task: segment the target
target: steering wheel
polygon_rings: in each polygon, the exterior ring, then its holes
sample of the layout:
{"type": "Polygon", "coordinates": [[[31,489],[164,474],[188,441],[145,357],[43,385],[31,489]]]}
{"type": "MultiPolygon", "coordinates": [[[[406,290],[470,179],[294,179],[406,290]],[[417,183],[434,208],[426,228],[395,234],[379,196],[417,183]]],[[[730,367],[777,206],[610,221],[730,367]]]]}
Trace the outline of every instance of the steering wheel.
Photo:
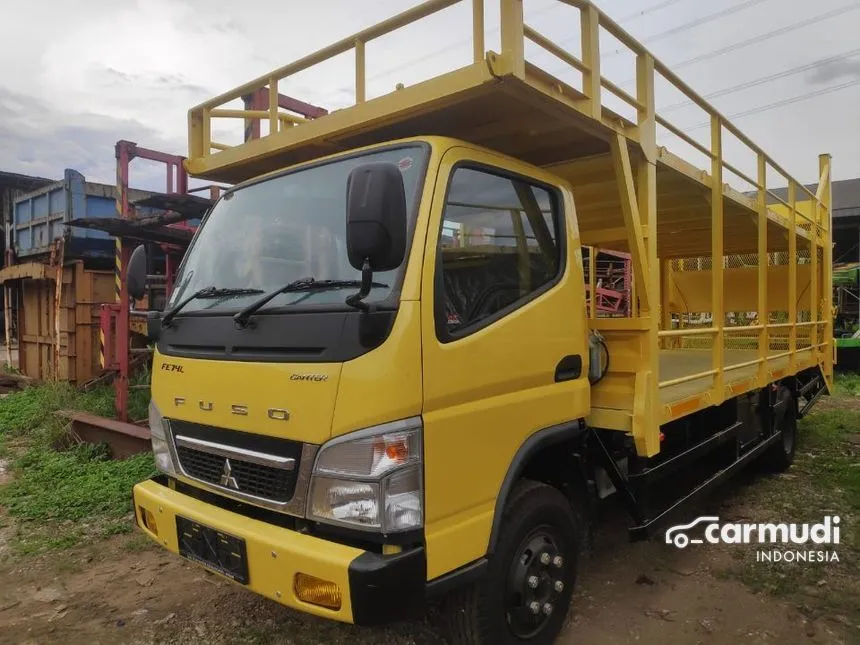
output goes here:
{"type": "Polygon", "coordinates": [[[503,304],[499,302],[500,298],[508,291],[514,290],[519,292],[521,285],[517,283],[500,283],[491,285],[480,292],[472,305],[469,309],[466,319],[469,322],[473,322],[489,315],[510,304],[508,301],[503,304]]]}

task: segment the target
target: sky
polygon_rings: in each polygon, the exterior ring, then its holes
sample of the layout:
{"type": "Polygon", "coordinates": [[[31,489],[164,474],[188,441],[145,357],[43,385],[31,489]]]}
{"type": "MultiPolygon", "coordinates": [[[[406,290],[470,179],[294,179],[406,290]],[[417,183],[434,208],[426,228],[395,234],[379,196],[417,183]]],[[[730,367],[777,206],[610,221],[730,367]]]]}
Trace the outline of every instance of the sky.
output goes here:
{"type": "MultiPolygon", "coordinates": [[[[171,153],[186,154],[187,110],[194,105],[414,5],[415,0],[244,0],[79,0],[63,3],[52,0],[0,0],[5,29],[0,45],[0,170],[59,179],[65,167],[77,169],[92,181],[114,183],[114,143],[121,138],[171,153]]],[[[599,7],[616,20],[699,93],[704,96],[791,173],[803,182],[816,181],[819,152],[833,153],[835,180],[860,176],[860,0],[596,0],[599,7]]],[[[411,84],[470,62],[471,10],[467,0],[401,32],[370,43],[367,50],[368,98],[392,91],[397,83],[411,84]]],[[[347,107],[354,101],[352,55],[347,54],[287,81],[281,91],[328,109],[347,107]]],[[[577,11],[556,0],[525,0],[526,22],[575,54],[579,52],[577,11]]],[[[701,113],[664,86],[657,87],[657,105],[665,117],[703,141],[709,134],[701,113]]],[[[618,42],[601,36],[604,74],[630,90],[634,63],[618,42]]],[[[132,186],[159,190],[161,180],[156,168],[136,161],[132,174],[132,186]]],[[[563,64],[532,46],[526,48],[529,59],[574,84],[563,64]]],[[[487,48],[498,50],[498,2],[487,0],[487,48]]],[[[734,165],[753,173],[753,159],[730,139],[724,143],[734,165]]],[[[241,121],[213,128],[213,137],[231,144],[241,137],[241,121]]],[[[660,142],[702,166],[701,161],[671,137],[663,136],[660,142]]]]}

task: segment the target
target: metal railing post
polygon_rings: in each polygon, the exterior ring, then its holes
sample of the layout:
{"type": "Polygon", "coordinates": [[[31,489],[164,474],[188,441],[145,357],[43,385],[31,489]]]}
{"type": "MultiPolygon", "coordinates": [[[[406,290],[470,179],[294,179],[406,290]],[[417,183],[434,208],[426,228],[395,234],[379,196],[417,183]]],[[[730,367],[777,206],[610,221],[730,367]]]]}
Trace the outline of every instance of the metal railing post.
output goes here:
{"type": "Polygon", "coordinates": [[[712,324],[716,330],[712,348],[712,366],[715,371],[714,380],[714,390],[712,402],[717,405],[725,399],[724,382],[725,317],[724,308],[724,260],[723,164],[722,153],[722,121],[718,115],[711,115],[711,154],[712,158],[711,187],[711,234],[712,324]]]}
{"type": "Polygon", "coordinates": [[[514,76],[524,77],[525,72],[523,5],[523,0],[500,0],[501,44],[503,56],[508,57],[514,76]]]}
{"type": "Polygon", "coordinates": [[[797,233],[796,187],[793,181],[789,181],[788,196],[790,206],[790,221],[788,258],[789,274],[789,300],[788,321],[790,325],[789,330],[789,363],[792,374],[796,367],[797,335],[797,244],[797,233]]]}
{"type": "MultiPolygon", "coordinates": [[[[818,258],[818,251],[821,241],[820,228],[818,222],[818,209],[814,208],[815,212],[811,214],[810,239],[809,243],[810,249],[810,315],[809,340],[811,355],[815,354],[819,336],[817,323],[820,319],[819,284],[819,276],[820,264],[818,258]]],[[[796,209],[796,202],[792,201],[792,207],[796,209]]]]}
{"type": "Polygon", "coordinates": [[[366,66],[365,43],[358,39],[355,42],[355,98],[356,104],[364,103],[366,99],[366,82],[365,78],[366,66]]]}
{"type": "Polygon", "coordinates": [[[582,61],[587,69],[583,74],[583,92],[589,98],[590,114],[597,119],[601,119],[602,115],[601,92],[601,74],[599,40],[599,11],[594,5],[590,4],[581,10],[581,37],[582,61]]]}
{"type": "Polygon", "coordinates": [[[831,380],[833,373],[834,356],[833,339],[833,307],[832,278],[832,226],[831,201],[832,197],[831,176],[831,156],[827,154],[819,155],[819,170],[820,178],[819,185],[820,197],[816,207],[825,230],[823,254],[823,284],[825,291],[825,309],[824,313],[826,322],[823,333],[824,341],[830,344],[825,350],[823,358],[825,377],[831,380]]]}
{"type": "Polygon", "coordinates": [[[768,330],[769,314],[767,300],[767,290],[769,263],[767,248],[767,200],[766,177],[767,173],[766,160],[763,154],[759,153],[757,157],[757,181],[758,185],[757,198],[758,223],[757,256],[758,267],[757,276],[757,299],[758,319],[761,326],[758,336],[758,356],[760,360],[758,372],[759,387],[763,387],[767,382],[767,359],[769,351],[769,335],[768,330]]]}
{"type": "Polygon", "coordinates": [[[477,63],[483,61],[485,54],[484,25],[484,0],[472,0],[473,37],[473,62],[477,63]]]}
{"type": "Polygon", "coordinates": [[[273,76],[269,80],[269,88],[268,103],[270,135],[276,134],[279,129],[278,104],[278,96],[279,92],[278,87],[278,78],[273,76]]]}

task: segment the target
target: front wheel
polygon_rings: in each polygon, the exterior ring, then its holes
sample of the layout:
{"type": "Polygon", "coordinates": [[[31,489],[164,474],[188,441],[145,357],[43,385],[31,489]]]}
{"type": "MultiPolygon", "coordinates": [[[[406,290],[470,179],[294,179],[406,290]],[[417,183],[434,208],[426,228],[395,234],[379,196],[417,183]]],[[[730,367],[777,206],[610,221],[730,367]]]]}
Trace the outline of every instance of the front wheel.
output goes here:
{"type": "Polygon", "coordinates": [[[452,593],[446,601],[444,608],[451,642],[456,645],[551,645],[561,630],[569,607],[577,572],[577,562],[584,528],[581,520],[566,497],[559,490],[544,484],[524,480],[516,488],[505,508],[497,546],[489,562],[486,577],[480,582],[452,593]]]}

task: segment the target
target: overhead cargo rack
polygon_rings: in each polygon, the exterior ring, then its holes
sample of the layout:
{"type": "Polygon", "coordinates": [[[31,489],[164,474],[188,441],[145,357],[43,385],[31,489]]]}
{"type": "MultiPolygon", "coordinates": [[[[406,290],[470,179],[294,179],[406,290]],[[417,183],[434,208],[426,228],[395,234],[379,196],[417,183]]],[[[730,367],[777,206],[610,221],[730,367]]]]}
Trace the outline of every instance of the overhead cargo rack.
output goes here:
{"type": "Polygon", "coordinates": [[[571,13],[569,41],[579,37],[582,51],[578,56],[524,21],[523,0],[499,0],[500,51],[486,49],[485,0],[430,0],[196,106],[189,111],[189,174],[210,180],[237,183],[298,163],[393,139],[439,135],[468,141],[547,169],[571,183],[582,244],[630,253],[636,305],[628,318],[604,319],[591,311],[591,326],[603,334],[616,358],[607,377],[593,390],[592,424],[632,432],[641,455],[659,452],[659,426],[801,370],[819,366],[829,384],[832,374],[832,322],[830,318],[830,157],[820,156],[815,191],[798,181],[723,115],[588,0],[555,0],[571,13]],[[471,62],[424,81],[368,99],[367,44],[456,5],[470,8],[472,17],[471,62]],[[325,114],[301,114],[277,101],[278,91],[292,76],[351,51],[354,56],[354,104],[325,114]],[[704,142],[658,113],[654,88],[668,87],[706,115],[704,142]],[[635,59],[635,80],[630,91],[602,74],[600,43],[608,37],[635,59]],[[526,59],[526,43],[560,61],[573,84],[526,59]],[[259,134],[234,145],[213,138],[232,122],[247,132],[251,123],[259,134]],[[680,147],[705,160],[703,168],[658,145],[658,135],[673,138],[680,147]],[[265,91],[270,100],[262,109],[231,109],[234,102],[265,91]],[[728,138],[751,162],[746,165],[726,156],[728,138]]]}

